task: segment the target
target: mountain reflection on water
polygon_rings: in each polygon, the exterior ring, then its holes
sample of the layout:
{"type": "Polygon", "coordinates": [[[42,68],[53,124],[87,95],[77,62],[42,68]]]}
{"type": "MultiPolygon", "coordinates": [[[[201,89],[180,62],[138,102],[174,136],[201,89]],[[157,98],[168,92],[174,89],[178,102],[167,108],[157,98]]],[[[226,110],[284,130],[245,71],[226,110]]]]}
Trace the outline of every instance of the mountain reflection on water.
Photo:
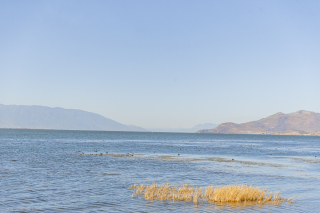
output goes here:
{"type": "Polygon", "coordinates": [[[0,129],[0,183],[1,187],[0,200],[0,212],[95,212],[99,211],[110,212],[314,212],[320,205],[320,137],[302,136],[240,135],[189,134],[177,133],[147,133],[125,132],[33,130],[20,130],[0,129]],[[154,182],[162,184],[167,182],[181,184],[187,183],[194,186],[199,186],[237,184],[247,184],[267,188],[271,191],[281,191],[283,198],[297,197],[293,203],[285,203],[264,205],[253,202],[241,203],[209,203],[205,202],[195,205],[191,202],[173,201],[146,200],[134,197],[129,187],[134,184],[150,184],[154,182]]]}

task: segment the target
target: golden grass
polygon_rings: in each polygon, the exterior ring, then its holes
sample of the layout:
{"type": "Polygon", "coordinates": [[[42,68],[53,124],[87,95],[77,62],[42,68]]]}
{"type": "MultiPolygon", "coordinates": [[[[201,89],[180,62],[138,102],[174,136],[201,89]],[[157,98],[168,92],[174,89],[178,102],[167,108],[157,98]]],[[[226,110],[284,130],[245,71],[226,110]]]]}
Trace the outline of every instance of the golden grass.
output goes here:
{"type": "Polygon", "coordinates": [[[187,184],[179,185],[171,185],[168,183],[161,185],[156,184],[158,183],[154,183],[150,185],[138,185],[136,184],[131,186],[130,189],[135,189],[134,193],[137,197],[141,197],[147,200],[151,200],[155,199],[160,200],[173,200],[188,201],[186,202],[192,201],[195,205],[202,201],[215,202],[241,202],[252,201],[260,203],[275,202],[277,203],[287,201],[285,202],[289,202],[293,199],[286,199],[281,197],[279,192],[273,194],[271,191],[270,194],[267,190],[256,187],[244,185],[237,185],[215,186],[212,185],[204,188],[201,187],[191,186],[187,184]]]}

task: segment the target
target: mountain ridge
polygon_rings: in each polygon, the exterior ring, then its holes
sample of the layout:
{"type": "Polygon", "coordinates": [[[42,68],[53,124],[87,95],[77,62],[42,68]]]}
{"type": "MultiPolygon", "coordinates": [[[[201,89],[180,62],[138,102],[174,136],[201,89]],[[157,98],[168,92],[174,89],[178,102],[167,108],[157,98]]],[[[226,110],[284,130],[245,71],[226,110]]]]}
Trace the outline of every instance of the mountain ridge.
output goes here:
{"type": "Polygon", "coordinates": [[[265,118],[260,119],[256,121],[252,121],[240,124],[229,122],[221,124],[215,128],[198,131],[198,133],[206,133],[229,134],[264,134],[287,135],[320,135],[320,113],[316,113],[311,111],[299,110],[299,111],[291,113],[286,114],[279,112],[269,116],[265,118]]]}
{"type": "Polygon", "coordinates": [[[115,121],[98,114],[77,109],[66,109],[59,107],[52,108],[50,107],[42,106],[12,105],[6,105],[0,104],[0,128],[8,128],[31,129],[46,129],[69,130],[87,130],[110,131],[137,131],[128,126],[115,121]]]}

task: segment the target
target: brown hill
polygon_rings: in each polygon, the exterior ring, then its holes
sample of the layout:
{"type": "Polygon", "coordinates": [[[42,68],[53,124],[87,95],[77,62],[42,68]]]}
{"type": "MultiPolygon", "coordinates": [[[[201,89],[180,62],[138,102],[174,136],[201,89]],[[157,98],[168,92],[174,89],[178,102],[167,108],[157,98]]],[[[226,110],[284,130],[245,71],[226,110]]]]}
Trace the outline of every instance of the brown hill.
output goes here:
{"type": "Polygon", "coordinates": [[[253,121],[241,124],[231,123],[223,123],[213,129],[197,131],[203,133],[210,133],[233,134],[270,134],[293,135],[320,135],[320,113],[313,112],[300,110],[296,112],[287,114],[281,113],[277,113],[266,118],[261,119],[257,121],[253,121]]]}

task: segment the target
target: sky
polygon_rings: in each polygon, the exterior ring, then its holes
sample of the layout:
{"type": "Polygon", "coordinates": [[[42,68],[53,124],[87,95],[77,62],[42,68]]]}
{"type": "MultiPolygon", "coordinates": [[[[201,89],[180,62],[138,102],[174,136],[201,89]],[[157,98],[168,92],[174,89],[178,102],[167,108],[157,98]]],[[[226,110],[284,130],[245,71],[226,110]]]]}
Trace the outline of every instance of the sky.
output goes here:
{"type": "Polygon", "coordinates": [[[301,110],[320,111],[320,0],[281,0],[241,0],[200,1],[178,0],[100,0],[85,1],[79,0],[51,0],[46,1],[0,0],[0,104],[13,105],[36,105],[77,109],[94,112],[124,124],[131,124],[146,128],[189,128],[200,123],[246,122],[263,118],[278,112],[289,113],[301,110]]]}

